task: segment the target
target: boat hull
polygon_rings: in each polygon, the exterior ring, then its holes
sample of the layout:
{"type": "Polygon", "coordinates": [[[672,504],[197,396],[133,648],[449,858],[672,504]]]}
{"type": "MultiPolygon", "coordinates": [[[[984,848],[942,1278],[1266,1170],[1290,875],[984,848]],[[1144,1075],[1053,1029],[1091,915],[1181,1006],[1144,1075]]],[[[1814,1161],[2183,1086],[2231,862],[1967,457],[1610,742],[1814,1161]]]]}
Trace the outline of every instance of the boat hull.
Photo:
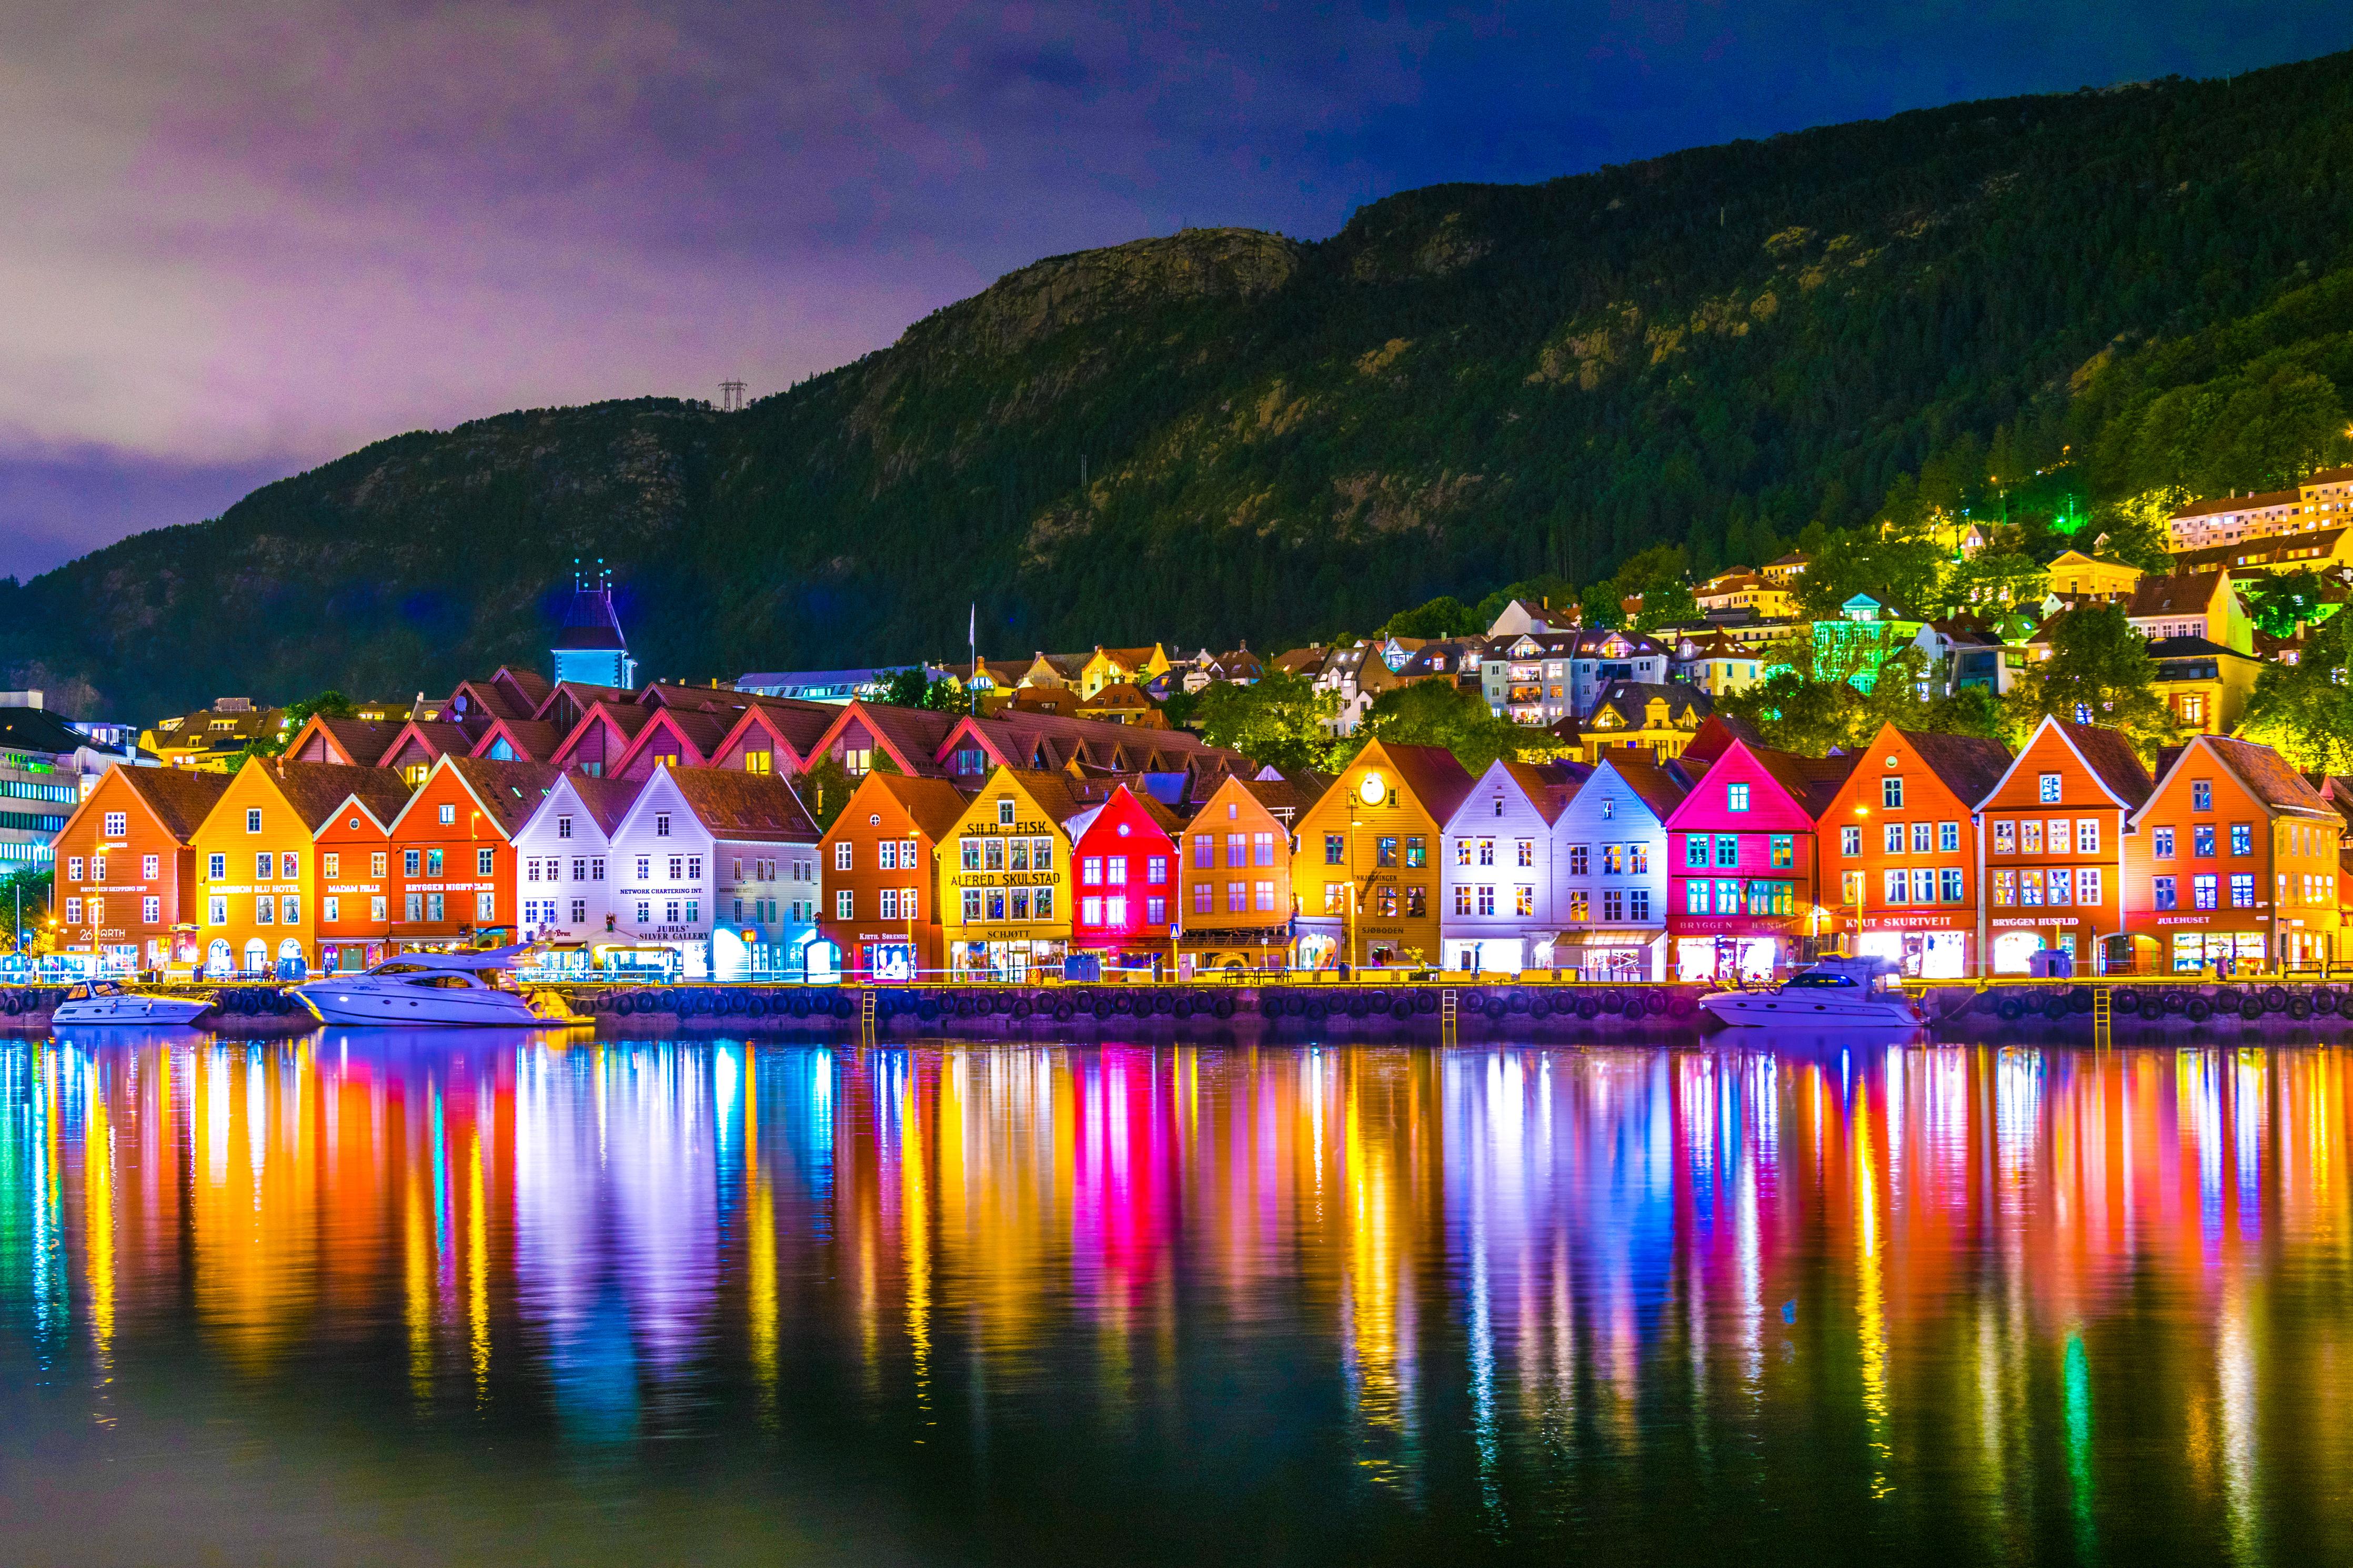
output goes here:
{"type": "Polygon", "coordinates": [[[214,1009],[214,999],[130,994],[96,997],[70,999],[58,1005],[52,1015],[52,1025],[58,1026],[186,1025],[214,1009]]]}
{"type": "Polygon", "coordinates": [[[1792,995],[1788,991],[1761,992],[1727,991],[1703,994],[1697,1005],[1710,1016],[1731,1026],[1813,1030],[1831,1026],[1905,1031],[1924,1026],[1925,1021],[1913,1003],[1890,997],[1859,996],[1852,999],[1792,995]]]}
{"type": "Polygon", "coordinates": [[[459,1027],[547,1027],[572,1020],[544,1016],[534,1011],[525,997],[506,991],[392,989],[314,982],[293,989],[292,993],[324,1024],[336,1026],[459,1027]]]}

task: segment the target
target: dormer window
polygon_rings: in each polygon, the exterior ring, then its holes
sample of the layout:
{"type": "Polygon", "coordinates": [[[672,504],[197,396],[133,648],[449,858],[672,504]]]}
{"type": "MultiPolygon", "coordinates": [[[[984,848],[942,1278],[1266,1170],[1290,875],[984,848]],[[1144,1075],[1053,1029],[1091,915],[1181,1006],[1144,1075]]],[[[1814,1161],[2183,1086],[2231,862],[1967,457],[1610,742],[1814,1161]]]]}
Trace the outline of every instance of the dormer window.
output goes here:
{"type": "Polygon", "coordinates": [[[997,820],[999,826],[1010,826],[1014,824],[1016,816],[1016,802],[1009,797],[1000,799],[997,803],[997,820]]]}
{"type": "Polygon", "coordinates": [[[657,837],[666,837],[670,836],[671,816],[668,813],[656,813],[654,820],[654,833],[657,837]]]}

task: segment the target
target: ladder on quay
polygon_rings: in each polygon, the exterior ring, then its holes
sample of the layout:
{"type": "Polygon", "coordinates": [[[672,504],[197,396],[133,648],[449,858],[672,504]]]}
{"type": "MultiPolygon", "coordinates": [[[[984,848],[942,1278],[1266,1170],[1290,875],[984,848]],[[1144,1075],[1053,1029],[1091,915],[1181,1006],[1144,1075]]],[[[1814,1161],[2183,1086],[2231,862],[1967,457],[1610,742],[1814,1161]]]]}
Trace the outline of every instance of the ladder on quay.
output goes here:
{"type": "Polygon", "coordinates": [[[860,990],[859,1007],[859,1038],[861,1045],[873,1047],[878,1041],[877,1012],[877,1001],[874,990],[870,986],[860,990]]]}
{"type": "Polygon", "coordinates": [[[2111,1047],[2113,1036],[2113,987],[2106,985],[2094,986],[2093,1004],[2093,1023],[2094,1043],[2096,1049],[2106,1049],[2111,1047]]]}
{"type": "Polygon", "coordinates": [[[1450,1047],[1459,1044],[1459,1005],[1457,990],[1449,987],[1441,993],[1440,1019],[1441,1030],[1441,1044],[1450,1047]]]}

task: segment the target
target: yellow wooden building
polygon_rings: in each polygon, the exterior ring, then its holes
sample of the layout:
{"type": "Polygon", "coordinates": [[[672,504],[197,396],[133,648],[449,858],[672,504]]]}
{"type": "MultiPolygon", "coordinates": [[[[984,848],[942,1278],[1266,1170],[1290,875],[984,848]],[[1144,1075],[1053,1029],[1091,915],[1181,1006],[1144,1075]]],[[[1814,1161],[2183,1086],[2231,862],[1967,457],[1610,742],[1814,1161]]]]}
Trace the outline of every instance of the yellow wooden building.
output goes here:
{"type": "Polygon", "coordinates": [[[1303,968],[1435,965],[1440,953],[1440,868],[1436,858],[1444,827],[1475,781],[1444,748],[1388,743],[1370,741],[1299,820],[1291,883],[1297,908],[1294,961],[1303,968]]]}
{"type": "Polygon", "coordinates": [[[948,967],[956,979],[1026,980],[1057,968],[1068,952],[1071,934],[1071,838],[1063,825],[1089,805],[1073,790],[1073,781],[1062,773],[1000,768],[997,768],[940,844],[940,908],[948,967]]]}

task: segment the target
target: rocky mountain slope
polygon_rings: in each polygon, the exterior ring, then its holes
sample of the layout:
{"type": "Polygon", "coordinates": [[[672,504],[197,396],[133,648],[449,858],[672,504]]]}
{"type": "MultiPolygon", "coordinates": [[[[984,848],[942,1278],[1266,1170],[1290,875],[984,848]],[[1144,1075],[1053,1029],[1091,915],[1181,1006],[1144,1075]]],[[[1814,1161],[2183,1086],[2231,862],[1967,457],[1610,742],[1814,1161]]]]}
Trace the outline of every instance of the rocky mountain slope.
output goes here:
{"type": "MultiPolygon", "coordinates": [[[[2100,440],[2163,395],[2293,368],[2308,402],[2348,384],[2353,326],[2353,56],[2235,78],[1978,103],[1683,153],[1528,187],[1440,185],[1374,203],[1326,242],[1210,228],[1040,261],[912,326],[895,345],[734,414],[650,398],[517,414],[391,439],[254,493],[216,521],[140,535],[0,595],[0,657],[24,679],[138,716],[234,691],[282,699],[329,684],[375,694],[438,687],[505,658],[541,661],[554,599],[575,556],[605,557],[621,583],[631,638],[650,673],[699,675],[958,652],[973,598],[989,652],[1155,639],[1261,646],[1377,622],[1398,605],[1546,571],[1588,582],[1649,542],[1683,541],[1704,566],[1816,520],[1849,524],[1957,442],[2071,477],[2088,496],[2181,477],[2186,447],[2100,440]]],[[[2287,458],[2200,458],[2200,476],[2263,468],[2287,458]]]]}

